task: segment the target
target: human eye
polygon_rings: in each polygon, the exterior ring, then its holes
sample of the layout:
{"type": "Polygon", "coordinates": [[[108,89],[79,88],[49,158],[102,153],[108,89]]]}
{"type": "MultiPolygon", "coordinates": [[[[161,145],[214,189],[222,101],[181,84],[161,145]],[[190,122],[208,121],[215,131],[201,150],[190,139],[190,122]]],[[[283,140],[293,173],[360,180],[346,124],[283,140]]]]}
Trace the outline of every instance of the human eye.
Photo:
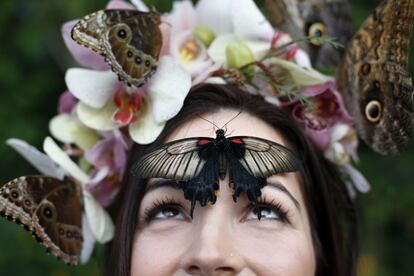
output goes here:
{"type": "Polygon", "coordinates": [[[281,203],[274,200],[268,200],[264,197],[260,197],[257,202],[249,205],[247,214],[245,220],[248,221],[259,220],[259,221],[263,220],[270,221],[276,221],[284,223],[289,223],[289,211],[283,207],[281,203]]]}
{"type": "Polygon", "coordinates": [[[156,220],[160,221],[167,220],[186,220],[190,217],[187,215],[185,210],[181,203],[172,199],[166,198],[168,199],[163,199],[154,201],[152,205],[144,210],[144,222],[149,223],[156,220]]]}

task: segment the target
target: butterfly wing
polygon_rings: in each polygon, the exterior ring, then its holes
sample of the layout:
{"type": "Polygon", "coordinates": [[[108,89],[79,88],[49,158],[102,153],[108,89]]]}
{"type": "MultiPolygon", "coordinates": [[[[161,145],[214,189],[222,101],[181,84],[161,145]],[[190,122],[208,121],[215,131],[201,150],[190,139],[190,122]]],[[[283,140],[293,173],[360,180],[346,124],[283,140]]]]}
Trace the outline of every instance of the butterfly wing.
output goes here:
{"type": "Polygon", "coordinates": [[[256,137],[241,136],[239,137],[230,137],[229,139],[233,148],[241,146],[241,149],[233,149],[233,152],[241,152],[235,155],[238,159],[240,164],[246,169],[249,174],[255,177],[262,177],[266,178],[276,174],[291,172],[296,171],[299,166],[299,162],[293,152],[284,146],[274,142],[256,137]]]}
{"type": "Polygon", "coordinates": [[[216,199],[215,192],[219,187],[218,183],[220,166],[218,160],[218,154],[213,145],[214,138],[200,137],[195,138],[188,138],[174,141],[161,146],[151,152],[139,161],[137,170],[141,178],[162,178],[178,180],[179,186],[183,189],[185,198],[192,202],[191,214],[197,200],[203,207],[208,202],[215,202],[216,199]]]}
{"type": "Polygon", "coordinates": [[[190,180],[199,174],[206,161],[206,160],[199,157],[200,141],[205,141],[212,142],[213,138],[187,138],[185,139],[177,140],[163,145],[160,147],[152,151],[139,161],[137,169],[141,178],[163,178],[184,181],[190,180]]]}
{"type": "Polygon", "coordinates": [[[82,209],[81,196],[79,188],[74,182],[67,180],[62,181],[51,177],[39,176],[25,176],[13,180],[4,185],[0,190],[0,214],[23,225],[27,231],[31,231],[36,239],[41,243],[54,255],[62,261],[68,264],[78,264],[82,248],[83,239],[82,234],[82,209]]]}
{"type": "Polygon", "coordinates": [[[337,84],[339,89],[343,94],[346,106],[353,117],[360,137],[379,154],[395,154],[404,150],[412,133],[413,107],[413,85],[409,74],[407,70],[410,34],[414,21],[414,0],[391,0],[382,2],[363,24],[348,46],[343,62],[337,73],[337,84]]]}
{"type": "Polygon", "coordinates": [[[142,12],[134,10],[102,10],[86,16],[75,25],[72,31],[72,38],[80,44],[92,49],[105,57],[105,60],[118,75],[120,79],[138,87],[142,85],[155,71],[157,62],[162,44],[162,35],[159,26],[161,22],[159,13],[153,12],[142,12]]]}
{"type": "Polygon", "coordinates": [[[292,151],[280,144],[268,140],[255,137],[243,136],[237,137],[228,137],[232,149],[227,154],[229,169],[229,180],[234,189],[233,199],[235,201],[240,194],[245,193],[251,201],[255,202],[257,198],[261,195],[261,190],[266,184],[266,179],[272,175],[296,171],[299,167],[299,162],[292,151]]]}
{"type": "Polygon", "coordinates": [[[48,176],[63,180],[65,176],[65,171],[60,167],[55,164],[51,158],[26,142],[22,140],[13,138],[8,140],[5,142],[15,150],[41,173],[48,176]]]}

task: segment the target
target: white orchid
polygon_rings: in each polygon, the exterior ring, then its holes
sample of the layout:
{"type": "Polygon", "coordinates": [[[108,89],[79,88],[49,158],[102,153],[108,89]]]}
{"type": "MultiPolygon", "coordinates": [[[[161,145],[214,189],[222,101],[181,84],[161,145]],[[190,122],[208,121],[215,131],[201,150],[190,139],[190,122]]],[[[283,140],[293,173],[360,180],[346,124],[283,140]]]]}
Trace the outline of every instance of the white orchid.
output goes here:
{"type": "Polygon", "coordinates": [[[191,76],[169,56],[164,56],[160,58],[157,71],[143,89],[131,88],[119,83],[117,77],[113,72],[76,68],[69,69],[66,74],[66,83],[71,93],[81,101],[77,104],[76,111],[80,121],[88,127],[96,130],[103,131],[113,130],[128,125],[130,137],[137,143],[146,144],[153,142],[162,130],[167,120],[176,115],[181,108],[185,97],[191,88],[191,76]],[[125,113],[118,117],[113,118],[122,107],[126,107],[125,113]],[[141,100],[138,103],[133,99],[137,97],[141,100]],[[122,94],[117,99],[117,92],[122,94]]]}

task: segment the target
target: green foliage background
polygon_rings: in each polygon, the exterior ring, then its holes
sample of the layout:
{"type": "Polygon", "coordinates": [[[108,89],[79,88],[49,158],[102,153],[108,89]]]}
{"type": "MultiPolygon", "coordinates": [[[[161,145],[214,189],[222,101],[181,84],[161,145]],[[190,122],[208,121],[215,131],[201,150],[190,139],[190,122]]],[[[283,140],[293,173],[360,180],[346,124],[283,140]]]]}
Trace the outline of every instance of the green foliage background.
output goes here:
{"type": "MultiPolygon", "coordinates": [[[[35,174],[35,170],[22,159],[11,149],[5,146],[4,141],[11,136],[21,138],[40,148],[44,137],[48,130],[48,120],[57,113],[56,108],[59,95],[65,90],[64,75],[66,68],[76,65],[66,49],[60,35],[60,28],[63,23],[104,7],[107,0],[62,0],[58,1],[42,0],[1,0],[0,6],[0,94],[0,185],[20,175],[35,174]]],[[[414,275],[412,264],[414,257],[414,217],[412,213],[414,209],[414,141],[411,141],[409,150],[398,157],[383,157],[373,153],[362,144],[360,148],[360,163],[359,168],[370,181],[373,189],[369,194],[359,196],[358,201],[361,226],[361,242],[362,252],[360,260],[359,276],[374,276],[414,275]]],[[[48,275],[55,276],[78,275],[100,275],[105,247],[99,246],[95,251],[93,259],[86,265],[71,267],[62,264],[53,257],[45,256],[45,249],[20,227],[0,218],[0,275],[48,275]]],[[[352,2],[356,29],[368,14],[380,2],[377,0],[352,2]]],[[[147,0],[147,4],[155,6],[159,11],[169,11],[172,0],[147,0]]],[[[414,77],[414,51],[410,53],[410,71],[414,77]]]]}

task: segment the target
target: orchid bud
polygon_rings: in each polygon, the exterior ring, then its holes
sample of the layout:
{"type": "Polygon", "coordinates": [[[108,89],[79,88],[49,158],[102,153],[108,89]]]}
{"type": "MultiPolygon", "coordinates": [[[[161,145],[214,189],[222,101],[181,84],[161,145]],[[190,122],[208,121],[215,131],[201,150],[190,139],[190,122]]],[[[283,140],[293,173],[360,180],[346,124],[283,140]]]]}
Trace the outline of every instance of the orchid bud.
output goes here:
{"type": "Polygon", "coordinates": [[[229,68],[233,68],[238,69],[246,65],[255,61],[255,59],[252,51],[251,50],[245,43],[241,42],[233,42],[228,44],[226,48],[226,52],[227,64],[229,68]]]}
{"type": "Polygon", "coordinates": [[[215,35],[213,31],[209,28],[205,26],[197,26],[193,31],[193,36],[198,40],[206,47],[208,48],[215,38],[215,35]]]}

